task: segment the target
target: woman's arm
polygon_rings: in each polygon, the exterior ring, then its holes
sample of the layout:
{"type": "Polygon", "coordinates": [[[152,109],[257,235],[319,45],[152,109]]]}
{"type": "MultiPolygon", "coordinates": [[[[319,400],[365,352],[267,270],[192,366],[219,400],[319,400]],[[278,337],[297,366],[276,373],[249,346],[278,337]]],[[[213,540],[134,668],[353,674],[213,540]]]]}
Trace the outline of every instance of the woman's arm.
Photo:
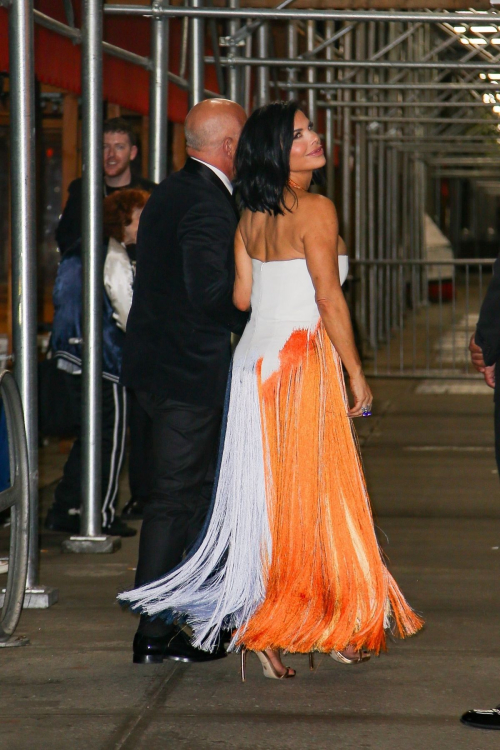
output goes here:
{"type": "Polygon", "coordinates": [[[233,304],[240,310],[245,311],[249,310],[250,306],[252,286],[252,261],[246,250],[239,224],[235,236],[234,246],[235,258],[235,280],[233,292],[233,304]]]}
{"type": "Polygon", "coordinates": [[[350,417],[361,416],[363,406],[372,405],[372,395],[363,373],[360,358],[355,344],[350,315],[340,283],[338,264],[338,223],[336,211],[332,202],[319,196],[312,197],[314,202],[307,209],[303,238],[307,266],[316,291],[316,302],[327,333],[339,355],[349,375],[351,388],[355,401],[354,406],[347,412],[350,417]]]}

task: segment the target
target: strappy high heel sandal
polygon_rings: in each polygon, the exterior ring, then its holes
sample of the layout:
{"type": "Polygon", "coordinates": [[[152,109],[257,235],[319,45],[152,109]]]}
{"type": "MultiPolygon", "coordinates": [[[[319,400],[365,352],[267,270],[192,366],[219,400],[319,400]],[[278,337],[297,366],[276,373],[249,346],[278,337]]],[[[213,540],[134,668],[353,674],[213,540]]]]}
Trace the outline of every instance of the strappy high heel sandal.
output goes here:
{"type": "MultiPolygon", "coordinates": [[[[286,671],[282,674],[278,673],[275,667],[267,653],[255,651],[255,653],[261,663],[263,671],[264,677],[272,679],[276,679],[280,680],[295,677],[296,673],[295,671],[289,667],[285,667],[286,671]]],[[[244,683],[246,679],[246,661],[248,650],[244,646],[241,650],[241,679],[244,683]]]]}
{"type": "Polygon", "coordinates": [[[339,651],[334,651],[330,652],[330,657],[339,663],[346,665],[358,664],[362,662],[368,661],[371,657],[370,652],[362,649],[358,650],[353,657],[348,657],[343,653],[339,651]]]}

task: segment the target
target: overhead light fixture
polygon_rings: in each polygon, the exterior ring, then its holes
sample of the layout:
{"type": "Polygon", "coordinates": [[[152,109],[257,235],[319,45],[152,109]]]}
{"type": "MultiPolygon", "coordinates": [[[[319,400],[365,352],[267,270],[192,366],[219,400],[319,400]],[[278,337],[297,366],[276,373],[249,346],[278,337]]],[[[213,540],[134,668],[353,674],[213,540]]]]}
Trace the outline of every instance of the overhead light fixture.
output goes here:
{"type": "Polygon", "coordinates": [[[479,77],[482,80],[486,80],[487,76],[485,75],[487,74],[481,73],[480,72],[479,77]]]}
{"type": "Polygon", "coordinates": [[[485,45],[489,42],[485,39],[477,38],[469,38],[468,40],[470,44],[477,46],[481,45],[485,45]]]}
{"type": "Polygon", "coordinates": [[[461,43],[465,45],[469,45],[470,44],[469,39],[465,37],[461,37],[460,40],[461,43]]]}
{"type": "Polygon", "coordinates": [[[495,26],[491,25],[486,25],[482,26],[471,26],[470,29],[473,33],[478,33],[482,34],[487,33],[495,33],[497,32],[497,28],[495,26]]]}
{"type": "Polygon", "coordinates": [[[488,104],[495,104],[495,98],[493,94],[485,93],[482,97],[483,103],[488,104]]]}
{"type": "Polygon", "coordinates": [[[500,106],[497,105],[492,108],[492,111],[497,114],[500,114],[500,106]]]}
{"type": "Polygon", "coordinates": [[[488,76],[490,80],[500,80],[500,73],[489,73],[488,76]]]}
{"type": "Polygon", "coordinates": [[[467,30],[466,26],[462,26],[464,25],[460,26],[456,26],[454,27],[454,31],[457,33],[465,33],[467,30]]]}
{"type": "Polygon", "coordinates": [[[500,45],[500,37],[494,37],[489,40],[491,44],[496,45],[500,45]]]}

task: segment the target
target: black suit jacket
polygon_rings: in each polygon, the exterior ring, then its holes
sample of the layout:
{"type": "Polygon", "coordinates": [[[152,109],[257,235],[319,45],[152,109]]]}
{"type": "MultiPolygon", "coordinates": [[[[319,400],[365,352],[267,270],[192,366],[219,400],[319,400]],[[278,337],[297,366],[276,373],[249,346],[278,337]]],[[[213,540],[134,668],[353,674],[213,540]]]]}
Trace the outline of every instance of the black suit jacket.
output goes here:
{"type": "Polygon", "coordinates": [[[145,391],[186,403],[215,407],[222,406],[230,361],[230,333],[242,331],[248,315],[237,310],[231,301],[234,278],[234,237],[239,217],[234,200],[221,180],[205,165],[188,158],[184,168],[166,178],[154,191],[141,216],[137,242],[137,267],[132,306],[128,320],[122,368],[122,383],[135,390],[145,391]]]}
{"type": "MultiPolygon", "coordinates": [[[[57,244],[62,255],[73,246],[81,238],[82,230],[82,178],[77,178],[70,183],[68,190],[68,198],[55,233],[57,244]]],[[[118,189],[141,189],[149,192],[155,187],[155,183],[148,180],[137,175],[132,174],[131,182],[127,185],[120,188],[110,188],[104,185],[105,195],[110,194],[118,189]]]]}
{"type": "MultiPolygon", "coordinates": [[[[488,367],[500,361],[500,255],[493,265],[493,276],[491,280],[481,307],[478,323],[476,328],[475,339],[476,343],[481,347],[485,363],[488,367]]],[[[500,400],[500,365],[496,367],[495,400],[500,400]]]]}

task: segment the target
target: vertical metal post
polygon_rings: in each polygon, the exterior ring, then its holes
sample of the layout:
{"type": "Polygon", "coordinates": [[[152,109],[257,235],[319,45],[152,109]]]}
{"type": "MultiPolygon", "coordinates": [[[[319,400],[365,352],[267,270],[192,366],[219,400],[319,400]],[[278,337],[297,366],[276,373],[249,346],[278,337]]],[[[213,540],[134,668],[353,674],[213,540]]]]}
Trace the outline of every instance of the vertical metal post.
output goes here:
{"type": "MultiPolygon", "coordinates": [[[[297,23],[294,21],[290,21],[287,26],[287,57],[292,61],[298,57],[298,34],[297,23]]],[[[287,79],[290,84],[297,80],[297,72],[296,68],[290,68],[287,71],[287,79]]],[[[296,90],[290,88],[287,93],[288,99],[291,100],[295,99],[296,95],[296,90]]]]}
{"type": "MultiPolygon", "coordinates": [[[[351,137],[351,110],[350,106],[345,106],[342,115],[343,122],[342,145],[342,235],[349,251],[351,244],[351,137]]],[[[349,32],[344,38],[344,59],[349,61],[352,57],[352,32],[349,32]]],[[[351,92],[348,90],[344,90],[344,101],[351,101],[351,92]]]]}
{"type": "MultiPolygon", "coordinates": [[[[190,108],[204,99],[204,22],[202,18],[193,17],[190,21],[190,71],[189,106],[190,108]]],[[[190,0],[191,7],[196,8],[202,7],[204,0],[190,0]]]]}
{"type": "MultiPolygon", "coordinates": [[[[229,99],[240,103],[241,96],[240,75],[240,67],[233,65],[228,67],[227,91],[229,99]]],[[[231,19],[228,23],[228,35],[231,37],[237,33],[240,27],[240,21],[237,19],[231,19]]],[[[240,8],[240,0],[229,0],[229,7],[235,9],[240,8]]],[[[229,56],[236,56],[238,52],[238,47],[233,45],[229,47],[229,56]]]]}
{"type": "Polygon", "coordinates": [[[83,275],[83,357],[82,378],[83,412],[82,428],[83,458],[83,496],[81,526],[82,534],[95,537],[101,533],[101,475],[102,337],[102,244],[103,181],[102,170],[102,11],[100,0],[84,0],[83,7],[82,51],[82,141],[83,183],[82,235],[83,275]]]}
{"type": "MultiPolygon", "coordinates": [[[[256,82],[256,106],[260,107],[269,102],[269,66],[262,65],[257,67],[256,82]]],[[[270,31],[268,22],[263,22],[257,31],[257,58],[267,58],[269,55],[269,37],[270,31]]]]}
{"type": "MultiPolygon", "coordinates": [[[[150,73],[149,114],[149,176],[152,181],[158,183],[165,178],[167,171],[168,106],[168,73],[169,51],[169,19],[159,16],[151,19],[151,53],[152,69],[150,73]]],[[[153,7],[161,7],[160,1],[153,7]]]]}
{"type": "MultiPolygon", "coordinates": [[[[317,119],[317,92],[315,88],[312,87],[307,90],[307,101],[308,113],[310,120],[314,123],[314,127],[317,128],[318,124],[317,119]]],[[[306,29],[306,34],[307,52],[314,51],[316,34],[316,22],[308,19],[306,29]]],[[[316,83],[316,67],[307,67],[307,82],[312,84],[316,83]]]]}
{"type": "Polygon", "coordinates": [[[22,400],[28,452],[30,493],[29,556],[27,579],[27,589],[36,586],[38,574],[38,435],[37,398],[37,280],[36,257],[35,133],[33,13],[33,0],[15,0],[10,7],[9,20],[10,98],[12,264],[12,322],[15,363],[14,373],[22,400]]]}
{"type": "MultiPolygon", "coordinates": [[[[246,65],[244,69],[244,81],[243,106],[247,114],[250,115],[252,107],[251,94],[252,72],[252,66],[246,65]]],[[[245,57],[250,58],[252,57],[252,41],[253,35],[249,33],[246,38],[245,47],[245,57]]],[[[247,25],[249,25],[251,21],[247,20],[247,25]]]]}
{"type": "MultiPolygon", "coordinates": [[[[326,166],[326,187],[328,199],[334,200],[335,188],[334,182],[335,178],[335,147],[334,138],[335,134],[334,121],[334,111],[332,107],[328,107],[325,111],[325,128],[326,166]]],[[[327,21],[325,25],[325,35],[327,39],[332,37],[334,33],[334,21],[327,21]]],[[[334,83],[335,69],[332,67],[327,67],[325,72],[326,74],[326,83],[334,83]]],[[[327,60],[333,60],[334,54],[333,44],[327,46],[325,53],[327,60]]],[[[331,92],[327,96],[327,102],[332,100],[331,92]]]]}
{"type": "Polygon", "coordinates": [[[83,272],[82,315],[82,426],[81,430],[82,450],[82,496],[80,537],[73,537],[63,543],[63,551],[81,553],[111,553],[120,547],[120,539],[103,536],[101,515],[102,499],[102,340],[103,252],[102,220],[103,216],[102,99],[102,44],[103,16],[101,0],[84,0],[82,20],[82,265],[83,272]]]}

